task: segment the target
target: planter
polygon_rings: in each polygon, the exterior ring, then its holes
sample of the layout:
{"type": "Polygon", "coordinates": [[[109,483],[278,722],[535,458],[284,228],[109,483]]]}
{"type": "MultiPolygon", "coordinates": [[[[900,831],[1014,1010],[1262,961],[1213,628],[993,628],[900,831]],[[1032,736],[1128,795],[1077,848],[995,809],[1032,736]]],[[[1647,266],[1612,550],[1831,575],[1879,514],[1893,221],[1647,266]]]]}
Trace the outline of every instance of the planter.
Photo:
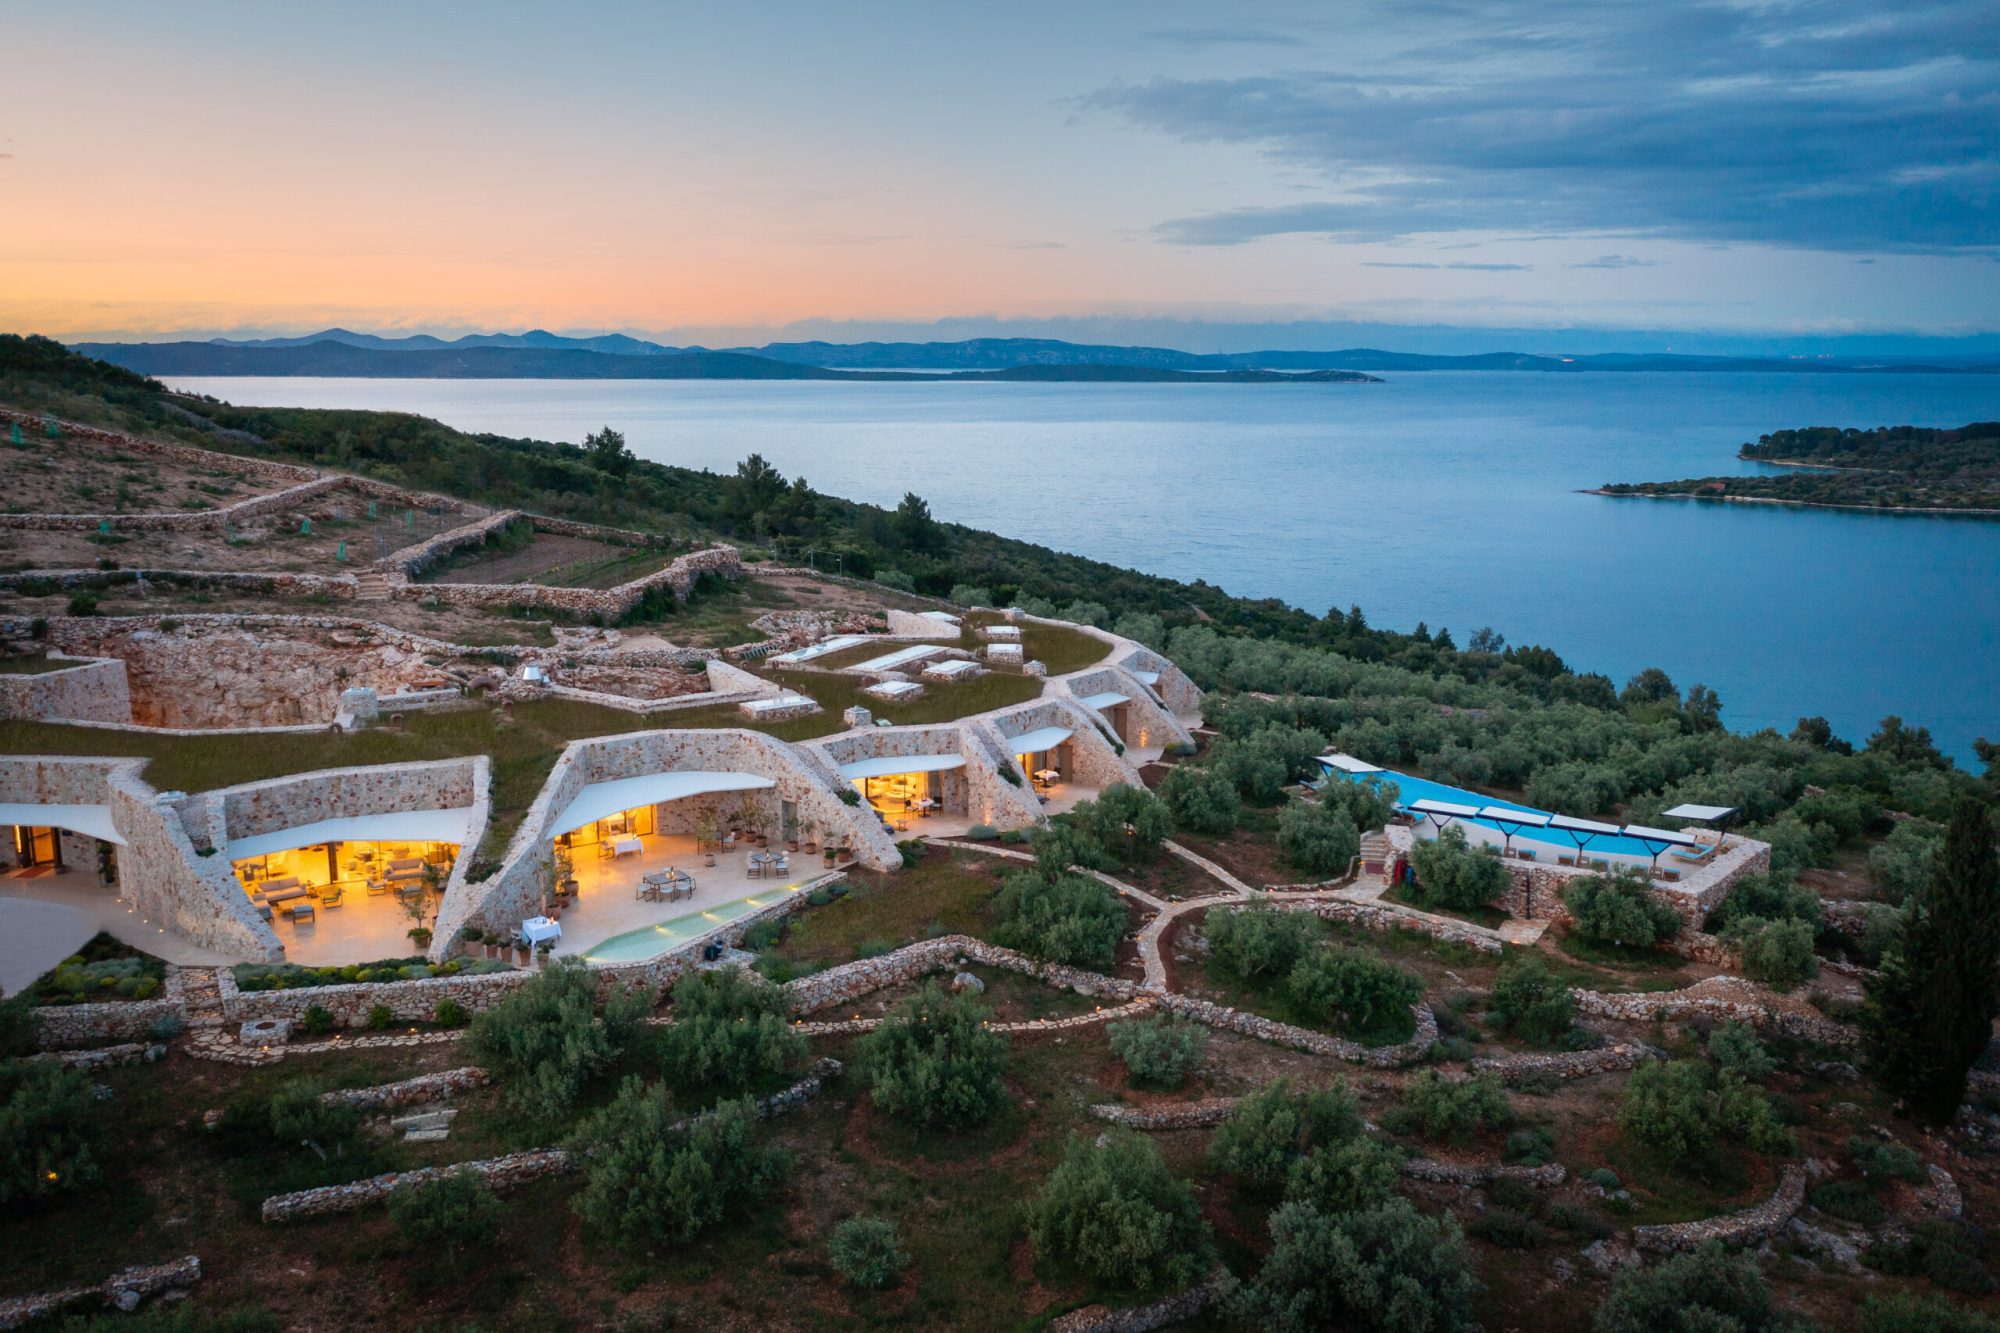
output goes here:
{"type": "Polygon", "coordinates": [[[787,848],[789,852],[798,852],[800,849],[800,842],[796,839],[791,839],[787,841],[787,848]]]}
{"type": "Polygon", "coordinates": [[[808,855],[814,855],[818,854],[820,849],[816,840],[808,840],[804,845],[803,851],[808,855]]]}
{"type": "Polygon", "coordinates": [[[836,853],[836,857],[839,862],[844,864],[852,860],[854,855],[851,850],[842,848],[836,853]]]}
{"type": "Polygon", "coordinates": [[[705,856],[704,864],[708,867],[713,867],[717,864],[714,851],[710,851],[705,856]]]}

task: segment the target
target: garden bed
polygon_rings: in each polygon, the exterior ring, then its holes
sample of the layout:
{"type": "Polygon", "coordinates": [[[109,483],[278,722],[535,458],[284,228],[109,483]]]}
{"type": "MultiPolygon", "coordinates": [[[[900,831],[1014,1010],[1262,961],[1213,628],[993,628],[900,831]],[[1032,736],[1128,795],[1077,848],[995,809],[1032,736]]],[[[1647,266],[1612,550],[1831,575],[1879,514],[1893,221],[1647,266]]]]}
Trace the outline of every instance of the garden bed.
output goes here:
{"type": "Polygon", "coordinates": [[[149,1000],[157,996],[165,979],[165,962],[100,932],[78,951],[35,982],[27,991],[31,1005],[51,1007],[149,1000]]]}

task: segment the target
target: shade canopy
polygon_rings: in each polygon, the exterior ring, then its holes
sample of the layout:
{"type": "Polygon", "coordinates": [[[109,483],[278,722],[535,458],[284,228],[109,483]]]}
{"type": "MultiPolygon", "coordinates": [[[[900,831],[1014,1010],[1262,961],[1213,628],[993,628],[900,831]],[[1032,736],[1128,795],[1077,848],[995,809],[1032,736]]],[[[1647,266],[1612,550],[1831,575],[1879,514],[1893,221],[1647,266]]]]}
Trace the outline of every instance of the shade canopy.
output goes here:
{"type": "Polygon", "coordinates": [[[116,831],[108,805],[97,804],[64,804],[0,803],[0,825],[59,828],[123,846],[126,840],[116,831]]]}
{"type": "Polygon", "coordinates": [[[1365,762],[1344,753],[1335,753],[1319,756],[1317,762],[1329,768],[1356,775],[1379,773],[1386,771],[1380,767],[1365,762]]]}
{"type": "Polygon", "coordinates": [[[947,659],[930,664],[924,668],[923,675],[935,677],[954,677],[979,671],[978,663],[965,659],[947,659]]]}
{"type": "Polygon", "coordinates": [[[768,789],[776,786],[773,779],[749,773],[721,771],[687,771],[652,774],[588,785],[555,820],[554,834],[571,832],[608,817],[643,806],[705,794],[768,789]]]}
{"type": "Polygon", "coordinates": [[[1095,693],[1082,698],[1078,702],[1087,707],[1099,710],[1130,702],[1129,696],[1114,692],[1095,693]]]}
{"type": "Polygon", "coordinates": [[[953,624],[960,623],[961,618],[953,613],[940,610],[929,610],[918,613],[923,617],[953,624]]]}
{"type": "Polygon", "coordinates": [[[1551,817],[1544,813],[1489,805],[1478,810],[1479,817],[1496,823],[1511,824],[1521,827],[1543,828],[1549,825],[1551,817]]]}
{"type": "Polygon", "coordinates": [[[1410,803],[1405,808],[1412,812],[1426,815],[1453,818],[1475,818],[1481,815],[1480,807],[1440,801],[1425,798],[1410,803]]]}
{"type": "Polygon", "coordinates": [[[475,811],[471,806],[449,809],[402,811],[315,821],[239,839],[231,839],[225,850],[231,861],[245,860],[335,842],[466,843],[475,811]]]}
{"type": "Polygon", "coordinates": [[[916,644],[876,657],[857,665],[853,670],[864,673],[890,670],[947,651],[947,646],[934,644],[916,644]]]}
{"type": "Polygon", "coordinates": [[[1665,830],[1638,825],[1626,825],[1622,831],[1625,836],[1647,843],[1658,843],[1669,846],[1686,846],[1695,845],[1696,839],[1683,832],[1665,830]]]}
{"type": "Polygon", "coordinates": [[[1156,686],[1160,679],[1160,672],[1145,670],[1133,670],[1130,674],[1141,683],[1149,687],[1156,686]]]}
{"type": "Polygon", "coordinates": [[[1565,832],[1614,836],[1620,834],[1621,828],[1616,825],[1558,814],[1549,818],[1548,827],[1565,832]]]}
{"type": "Polygon", "coordinates": [[[912,756],[888,756],[857,761],[840,767],[841,776],[853,781],[911,773],[945,771],[963,768],[966,760],[960,755],[935,754],[912,756]]]}
{"type": "Polygon", "coordinates": [[[1713,822],[1727,820],[1740,812],[1737,807],[1725,807],[1694,804],[1682,804],[1663,812],[1663,817],[1685,819],[1700,822],[1713,822]]]}
{"type": "Polygon", "coordinates": [[[1048,751],[1070,739],[1073,734],[1072,729],[1061,727],[1045,727],[1022,735],[1009,738],[1008,742],[1014,754],[1034,754],[1048,751]]]}

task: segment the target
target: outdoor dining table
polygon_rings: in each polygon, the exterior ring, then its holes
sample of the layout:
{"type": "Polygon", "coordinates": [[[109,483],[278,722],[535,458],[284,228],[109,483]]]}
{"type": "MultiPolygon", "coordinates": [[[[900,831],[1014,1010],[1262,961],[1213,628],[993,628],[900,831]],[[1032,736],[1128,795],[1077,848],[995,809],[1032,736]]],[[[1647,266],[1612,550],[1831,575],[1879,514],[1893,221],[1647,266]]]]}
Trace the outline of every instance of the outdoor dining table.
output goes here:
{"type": "Polygon", "coordinates": [[[1036,772],[1034,776],[1037,780],[1045,784],[1053,784],[1060,780],[1061,776],[1060,770],[1044,769],[1036,772]]]}
{"type": "Polygon", "coordinates": [[[545,916],[538,916],[522,920],[521,934],[531,945],[546,940],[560,939],[563,933],[560,923],[545,916]]]}

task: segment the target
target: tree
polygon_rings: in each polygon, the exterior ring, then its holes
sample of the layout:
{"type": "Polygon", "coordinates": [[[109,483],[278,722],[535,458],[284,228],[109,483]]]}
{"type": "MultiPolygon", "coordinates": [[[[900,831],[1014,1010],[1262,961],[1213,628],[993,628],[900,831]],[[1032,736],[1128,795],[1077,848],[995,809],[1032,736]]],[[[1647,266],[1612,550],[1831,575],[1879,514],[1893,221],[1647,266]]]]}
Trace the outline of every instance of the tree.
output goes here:
{"type": "Polygon", "coordinates": [[[1698,734],[1716,732],[1722,729],[1721,715],[1722,705],[1717,693],[1706,685],[1697,683],[1688,690],[1683,708],[1683,715],[1691,731],[1698,734]]]}
{"type": "Polygon", "coordinates": [[[1883,718],[1878,730],[1869,737],[1866,746],[1867,753],[1884,757],[1897,764],[1909,764],[1942,769],[1949,765],[1936,746],[1927,728],[1906,726],[1898,715],[1888,715],[1883,718]]]}
{"type": "Polygon", "coordinates": [[[581,1217],[620,1245],[685,1243],[767,1193],[781,1180],[789,1163],[781,1151],[758,1142],[756,1108],[749,1096],[721,1103],[689,1121],[678,1118],[662,1087],[648,1088],[636,1077],[627,1079],[614,1100],[583,1125],[572,1146],[584,1163],[585,1182],[572,1203],[581,1217]]]}
{"type": "Polygon", "coordinates": [[[52,1062],[9,1061],[0,1064],[0,1204],[13,1204],[84,1189],[100,1179],[106,1135],[102,1113],[84,1073],[52,1062]]]}
{"type": "Polygon", "coordinates": [[[601,1020],[596,1012],[597,982],[581,958],[557,960],[476,1018],[467,1038],[474,1057],[497,1076],[511,1102],[531,1115],[548,1119],[566,1114],[584,1085],[610,1068],[633,1039],[650,1002],[637,987],[613,987],[606,996],[601,1020]]]}
{"type": "Polygon", "coordinates": [[[1656,667],[1649,667],[1631,678],[1619,695],[1619,702],[1629,709],[1665,705],[1677,708],[1680,703],[1680,693],[1667,673],[1656,667]]]}
{"type": "Polygon", "coordinates": [[[1504,1128],[1513,1122],[1513,1110],[1498,1079],[1488,1074],[1453,1082],[1434,1069],[1425,1069],[1405,1087],[1403,1098],[1386,1120],[1401,1132],[1413,1132],[1432,1139],[1458,1139],[1482,1129],[1504,1128]]]}
{"type": "Polygon", "coordinates": [[[1358,830],[1367,831],[1382,828],[1393,815],[1400,791],[1396,784],[1374,776],[1351,781],[1329,776],[1318,791],[1321,805],[1346,811],[1358,830]]]}
{"type": "Polygon", "coordinates": [[[623,434],[607,425],[600,430],[585,436],[583,447],[590,464],[596,469],[613,477],[624,477],[630,470],[635,459],[628,448],[623,434]]]}
{"type": "Polygon", "coordinates": [[[1233,785],[1222,775],[1207,767],[1183,763],[1171,768],[1156,792],[1179,829],[1189,833],[1219,836],[1233,831],[1241,817],[1241,802],[1233,785]]]}
{"type": "Polygon", "coordinates": [[[1287,974],[1302,956],[1319,941],[1322,929],[1319,919],[1308,912],[1275,908],[1266,899],[1254,899],[1244,907],[1210,910],[1203,925],[1213,962],[1233,978],[1250,983],[1287,974]]]}
{"type": "Polygon", "coordinates": [[[1763,1079],[1775,1070],[1776,1062],[1751,1028],[1739,1022],[1728,1022],[1717,1028],[1711,1033],[1706,1046],[1708,1056],[1724,1074],[1753,1082],[1763,1079]]]}
{"type": "Polygon", "coordinates": [[[1846,755],[1853,754],[1852,744],[1835,735],[1830,723],[1824,716],[1801,717],[1790,734],[1790,739],[1831,753],[1846,755]]]}
{"type": "Polygon", "coordinates": [[[1187,1285],[1203,1274],[1211,1258],[1209,1235],[1192,1184],[1173,1175],[1153,1143],[1128,1131],[1113,1131],[1098,1143],[1073,1137],[1061,1162],[1026,1209],[1028,1234],[1039,1260],[1073,1267],[1099,1280],[1129,1289],[1144,1290],[1187,1285]]]}
{"type": "Polygon", "coordinates": [[[1886,1294],[1872,1294],[1864,1300],[1859,1326],[1860,1333],[2000,1333],[2000,1324],[1980,1312],[1956,1305],[1937,1294],[1920,1295],[1905,1291],[1886,1294]]]}
{"type": "Polygon", "coordinates": [[[391,1220],[410,1249],[422,1252],[442,1251],[447,1267],[457,1268],[465,1255],[489,1249],[497,1238],[502,1206],[492,1187],[475,1171],[466,1169],[437,1176],[415,1186],[402,1186],[391,1194],[386,1205],[391,1220]]]}
{"type": "Polygon", "coordinates": [[[1735,921],[1745,917],[1755,917],[1767,920],[1797,919],[1816,929],[1821,919],[1821,904],[1817,894],[1781,875],[1747,875],[1735,884],[1721,903],[1709,915],[1704,928],[1713,933],[1722,933],[1735,921]]]}
{"type": "Polygon", "coordinates": [[[1105,1030],[1112,1053],[1125,1064],[1134,1086],[1164,1090],[1179,1088],[1202,1060],[1207,1049],[1207,1030],[1198,1024],[1176,1019],[1157,1011],[1142,1019],[1128,1019],[1109,1024],[1105,1030]]]}
{"type": "Polygon", "coordinates": [[[717,516],[728,528],[737,529],[753,527],[757,516],[771,508],[785,493],[788,484],[782,474],[758,453],[754,453],[737,465],[735,474],[723,482],[717,516]]]}
{"type": "Polygon", "coordinates": [[[1338,1142],[1317,1146],[1293,1161],[1287,1172],[1283,1201],[1308,1205],[1330,1215],[1354,1212],[1376,1207],[1390,1199],[1401,1176],[1401,1155],[1378,1139],[1359,1135],[1338,1142]]]}
{"type": "Polygon", "coordinates": [[[1411,896],[1421,905],[1468,912],[1489,906],[1506,891],[1509,881],[1506,868],[1498,858],[1469,847],[1463,828],[1455,824],[1446,826],[1435,839],[1417,839],[1411,849],[1411,862],[1417,879],[1411,896]]]}
{"type": "Polygon", "coordinates": [[[1795,1326],[1774,1307],[1755,1257],[1749,1254],[1729,1255],[1719,1241],[1711,1241],[1693,1252],[1674,1255],[1655,1265],[1623,1270],[1613,1282],[1610,1293],[1594,1315],[1594,1333],[1772,1333],[1795,1326]]]}
{"type": "Polygon", "coordinates": [[[1867,1000],[1861,1022],[1864,1047],[1877,1080],[1921,1119],[1937,1125],[1950,1122],[1963,1098],[1967,1072],[1991,1040],[1991,1024],[2000,1007],[1996,970],[2000,968],[2000,859],[1996,859],[1992,818],[1979,798],[1967,794],[1954,809],[1929,883],[1913,898],[1906,910],[1902,936],[1867,983],[1867,1000]]]}
{"type": "Polygon", "coordinates": [[[673,994],[674,1023],[662,1030],[659,1041],[664,1072],[679,1088],[718,1088],[737,1092],[795,1067],[805,1058],[808,1042],[792,1029],[783,997],[777,988],[738,967],[690,973],[674,986],[673,994]]]}
{"type": "Polygon", "coordinates": [[[1326,1328],[1382,1329],[1403,1333],[1448,1333],[1471,1324],[1471,1301],[1477,1290],[1473,1256],[1455,1219],[1427,1217],[1399,1197],[1360,1212],[1331,1215],[1303,1203],[1285,1203],[1268,1220],[1274,1246],[1255,1279],[1235,1298],[1236,1312],[1244,1324],[1274,1333],[1297,1333],[1326,1328]]]}
{"type": "Polygon", "coordinates": [[[1211,1139],[1208,1158],[1212,1170],[1237,1176],[1255,1189],[1271,1190],[1282,1184],[1295,1161],[1312,1149],[1336,1146],[1360,1135],[1363,1123],[1358,1101],[1345,1081],[1337,1081],[1327,1087],[1294,1092],[1287,1079],[1277,1078],[1239,1100],[1211,1139]]]}
{"type": "Polygon", "coordinates": [[[1295,800],[1281,809],[1278,822],[1277,843],[1280,852],[1295,870],[1308,875],[1323,877],[1345,870],[1359,853],[1361,835],[1346,810],[1295,800]]]}
{"type": "Polygon", "coordinates": [[[843,1278],[857,1287],[883,1289],[894,1285],[901,1271],[909,1262],[909,1255],[902,1249],[896,1227],[889,1220],[871,1216],[857,1216],[841,1222],[833,1231],[828,1242],[829,1259],[843,1278]]]}
{"type": "Polygon", "coordinates": [[[1129,919],[1116,893],[1096,878],[1074,872],[1047,876],[1031,870],[1008,874],[993,902],[998,918],[995,941],[1042,961],[1105,969],[1115,961],[1117,945],[1129,919]]]}
{"type": "Polygon", "coordinates": [[[1740,948],[1743,973],[1751,979],[1781,990],[1791,990],[1818,976],[1818,961],[1814,951],[1814,931],[1806,922],[1793,918],[1774,920],[1745,915],[1733,921],[1724,935],[1740,948]]]}
{"type": "Polygon", "coordinates": [[[1002,1082],[1007,1046],[1006,1038],[986,1025],[985,1011],[968,996],[953,995],[932,981],[857,1045],[875,1104],[887,1114],[925,1126],[960,1128],[984,1120],[1000,1107],[1006,1096],[1002,1082]]]}
{"type": "Polygon", "coordinates": [[[286,1084],[271,1098],[267,1110],[272,1136],[282,1142],[309,1147],[323,1161],[344,1155],[345,1146],[358,1135],[361,1125],[361,1111],[351,1103],[340,1100],[328,1101],[322,1097],[323,1086],[315,1080],[299,1079],[286,1084]]]}
{"type": "Polygon", "coordinates": [[[1307,951],[1294,965],[1285,980],[1285,994],[1294,1012],[1313,1024],[1335,1018],[1342,1030],[1363,1040],[1375,1038],[1390,1042],[1408,1034],[1412,1007],[1425,993],[1422,977],[1360,951],[1322,947],[1307,951]]]}
{"type": "Polygon", "coordinates": [[[1574,880],[1563,891],[1563,900],[1573,919],[1573,933],[1590,943],[1628,948],[1649,948],[1678,932],[1683,921],[1673,907],[1656,899],[1645,875],[1621,869],[1611,873],[1587,876],[1574,880]]]}
{"type": "Polygon", "coordinates": [[[915,552],[928,553],[940,549],[943,544],[943,531],[932,516],[927,502],[913,492],[906,492],[890,520],[895,540],[902,549],[915,552]]]}
{"type": "Polygon", "coordinates": [[[1576,1005],[1568,986],[1549,971],[1539,958],[1525,951],[1510,951],[1495,980],[1488,1002],[1495,1025],[1532,1044],[1545,1047],[1560,1044],[1575,1028],[1576,1005]]]}
{"type": "Polygon", "coordinates": [[[1144,787],[1119,782],[1103,789],[1096,799],[1081,803],[1071,811],[1071,820],[1114,864],[1148,863],[1157,857],[1162,842],[1172,830],[1172,818],[1160,799],[1144,787]]]}
{"type": "Polygon", "coordinates": [[[1779,1121],[1768,1099],[1737,1072],[1721,1072],[1699,1060],[1677,1060],[1639,1067],[1630,1078],[1618,1117],[1621,1128],[1638,1141],[1677,1161],[1682,1167],[1701,1170],[1713,1165],[1715,1148],[1725,1136],[1760,1153],[1782,1155],[1795,1150],[1793,1133],[1779,1121]]]}
{"type": "Polygon", "coordinates": [[[1927,822],[1911,820],[1896,822],[1886,837],[1868,850],[1868,866],[1871,877],[1892,901],[1902,902],[1917,894],[1929,884],[1943,840],[1943,828],[1927,822]]]}

